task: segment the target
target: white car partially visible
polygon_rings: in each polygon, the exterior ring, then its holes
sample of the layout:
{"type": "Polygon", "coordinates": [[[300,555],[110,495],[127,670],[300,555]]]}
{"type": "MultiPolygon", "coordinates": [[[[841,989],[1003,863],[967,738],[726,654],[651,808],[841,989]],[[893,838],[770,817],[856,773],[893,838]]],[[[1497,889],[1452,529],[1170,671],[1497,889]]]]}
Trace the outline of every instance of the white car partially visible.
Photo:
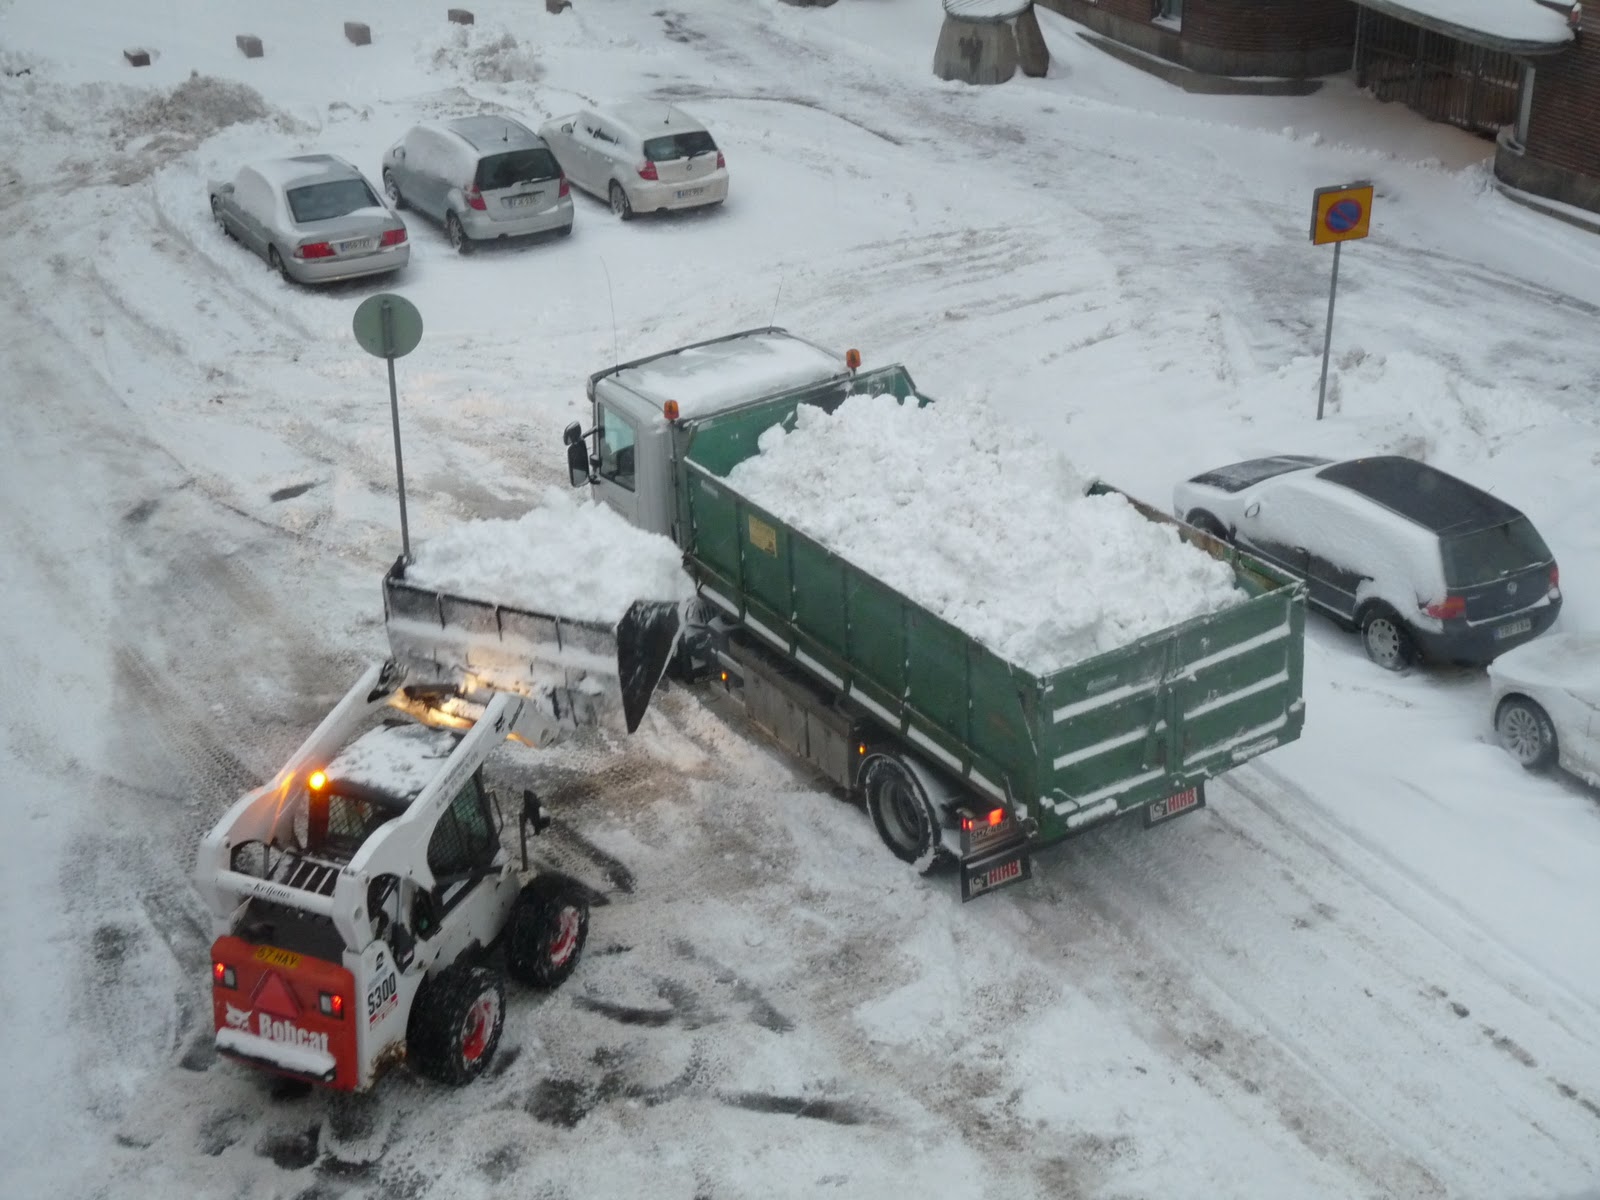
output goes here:
{"type": "Polygon", "coordinates": [[[1526,769],[1543,770],[1556,765],[1600,788],[1600,633],[1550,634],[1502,654],[1489,665],[1495,732],[1501,746],[1526,769]]]}

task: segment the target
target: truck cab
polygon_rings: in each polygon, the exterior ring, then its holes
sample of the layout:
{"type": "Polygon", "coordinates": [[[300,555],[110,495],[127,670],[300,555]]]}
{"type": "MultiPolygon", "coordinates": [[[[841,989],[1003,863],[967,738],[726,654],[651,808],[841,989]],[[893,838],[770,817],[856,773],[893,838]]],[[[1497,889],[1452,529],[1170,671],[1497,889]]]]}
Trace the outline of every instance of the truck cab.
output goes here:
{"type": "Polygon", "coordinates": [[[591,376],[588,386],[595,426],[586,434],[571,425],[566,438],[574,485],[592,483],[596,496],[638,527],[679,540],[673,463],[676,457],[675,422],[714,417],[796,389],[837,385],[839,401],[845,396],[852,371],[844,357],[783,330],[768,327],[703,342],[666,355],[632,361],[591,376]]]}

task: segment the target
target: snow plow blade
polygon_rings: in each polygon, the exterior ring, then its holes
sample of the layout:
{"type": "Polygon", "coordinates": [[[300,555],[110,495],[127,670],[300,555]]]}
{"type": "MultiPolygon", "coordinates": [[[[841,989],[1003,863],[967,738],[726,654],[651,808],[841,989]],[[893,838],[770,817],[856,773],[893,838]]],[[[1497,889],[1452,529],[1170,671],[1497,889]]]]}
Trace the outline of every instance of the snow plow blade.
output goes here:
{"type": "Polygon", "coordinates": [[[511,692],[547,702],[556,721],[579,726],[596,724],[605,711],[620,706],[628,732],[636,731],[677,643],[682,623],[678,603],[636,601],[615,624],[536,612],[407,583],[404,559],[397,560],[384,579],[385,621],[391,653],[413,683],[454,688],[469,697],[487,691],[511,692]]]}

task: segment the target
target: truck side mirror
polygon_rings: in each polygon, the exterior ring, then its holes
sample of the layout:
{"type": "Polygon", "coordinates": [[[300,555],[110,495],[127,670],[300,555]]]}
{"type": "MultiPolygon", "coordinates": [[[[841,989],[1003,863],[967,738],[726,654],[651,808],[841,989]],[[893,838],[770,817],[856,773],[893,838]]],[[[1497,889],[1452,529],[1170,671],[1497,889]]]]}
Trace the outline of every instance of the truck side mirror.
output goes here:
{"type": "MultiPolygon", "coordinates": [[[[580,487],[590,482],[590,463],[586,445],[581,439],[569,442],[567,448],[570,481],[572,486],[580,487]]],[[[578,426],[574,425],[570,430],[576,430],[578,426]]]]}
{"type": "Polygon", "coordinates": [[[565,428],[563,434],[563,443],[569,447],[574,444],[582,440],[581,425],[577,422],[571,422],[565,428]]]}

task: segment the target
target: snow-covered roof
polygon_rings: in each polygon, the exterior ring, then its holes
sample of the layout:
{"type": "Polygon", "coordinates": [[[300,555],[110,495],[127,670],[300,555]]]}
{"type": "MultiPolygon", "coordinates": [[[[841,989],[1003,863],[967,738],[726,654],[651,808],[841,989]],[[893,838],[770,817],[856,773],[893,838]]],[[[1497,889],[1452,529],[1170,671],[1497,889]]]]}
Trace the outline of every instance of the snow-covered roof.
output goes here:
{"type": "Polygon", "coordinates": [[[666,400],[677,400],[681,417],[706,415],[761,396],[824,381],[845,374],[844,360],[798,337],[775,331],[725,339],[670,353],[616,371],[599,382],[628,388],[658,409],[666,400]]]}
{"type": "Polygon", "coordinates": [[[268,182],[282,189],[309,182],[361,177],[359,171],[351,164],[337,156],[324,154],[311,154],[299,156],[261,160],[248,164],[268,182]]]}
{"type": "Polygon", "coordinates": [[[409,804],[433,778],[452,752],[460,737],[453,731],[415,724],[384,725],[364,733],[336,755],[324,769],[335,791],[343,784],[352,784],[375,791],[409,804]]]}
{"type": "Polygon", "coordinates": [[[703,129],[704,125],[680,108],[662,101],[635,99],[601,107],[597,110],[600,115],[612,117],[643,137],[661,134],[703,129]]]}
{"type": "Polygon", "coordinates": [[[1554,52],[1567,46],[1574,37],[1567,8],[1549,6],[1537,0],[1357,0],[1366,8],[1468,43],[1510,53],[1538,54],[1554,52]]]}

